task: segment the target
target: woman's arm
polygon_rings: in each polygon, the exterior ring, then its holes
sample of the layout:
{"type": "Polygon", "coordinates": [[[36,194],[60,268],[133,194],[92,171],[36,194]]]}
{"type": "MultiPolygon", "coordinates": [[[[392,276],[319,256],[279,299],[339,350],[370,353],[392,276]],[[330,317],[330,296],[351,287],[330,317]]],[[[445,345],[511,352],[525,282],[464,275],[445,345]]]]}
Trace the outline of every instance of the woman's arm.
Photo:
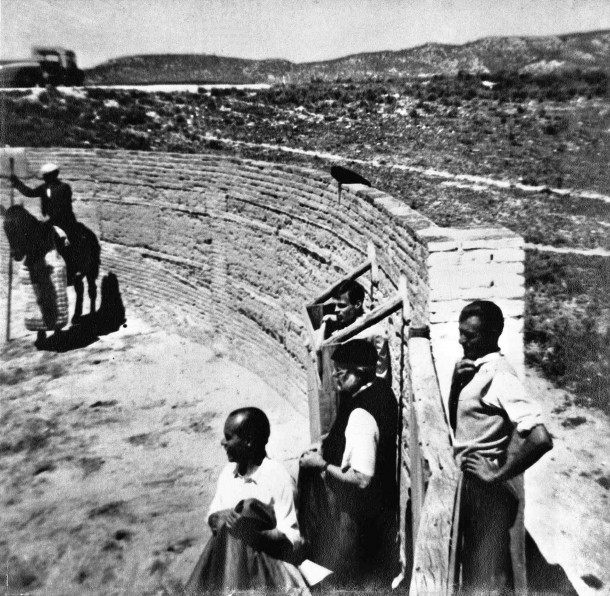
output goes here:
{"type": "Polygon", "coordinates": [[[276,558],[289,558],[293,551],[293,546],[289,539],[280,531],[276,528],[273,529],[259,532],[254,536],[255,547],[276,558]]]}
{"type": "Polygon", "coordinates": [[[238,515],[231,509],[227,509],[223,510],[217,511],[209,515],[208,519],[208,523],[214,535],[215,535],[222,526],[233,516],[231,516],[232,512],[236,516],[238,515]]]}

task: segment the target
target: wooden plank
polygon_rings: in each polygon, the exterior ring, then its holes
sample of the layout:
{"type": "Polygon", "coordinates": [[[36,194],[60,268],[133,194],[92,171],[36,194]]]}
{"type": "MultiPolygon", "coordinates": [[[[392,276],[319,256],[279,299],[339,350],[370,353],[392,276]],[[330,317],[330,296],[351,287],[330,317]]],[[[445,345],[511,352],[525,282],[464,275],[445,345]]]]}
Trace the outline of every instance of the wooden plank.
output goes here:
{"type": "Polygon", "coordinates": [[[310,323],[312,332],[315,330],[319,329],[324,315],[324,304],[313,304],[311,305],[307,305],[305,308],[307,316],[306,318],[310,323]]]}
{"type": "Polygon", "coordinates": [[[310,435],[312,443],[317,441],[322,433],[321,426],[319,397],[320,393],[319,377],[317,370],[317,365],[313,362],[307,362],[307,389],[309,413],[310,435]]]}
{"type": "Polygon", "coordinates": [[[344,281],[356,279],[371,268],[371,262],[368,260],[352,270],[331,286],[330,286],[314,299],[314,301],[310,304],[317,304],[322,303],[332,297],[336,290],[344,281]]]}
{"type": "Polygon", "coordinates": [[[310,435],[312,442],[318,440],[321,434],[320,408],[319,399],[321,382],[320,384],[318,357],[314,343],[314,338],[315,332],[310,315],[309,307],[304,307],[303,312],[303,318],[305,327],[306,339],[306,343],[308,350],[308,356],[306,364],[307,380],[307,389],[310,427],[310,435]]]}
{"type": "Polygon", "coordinates": [[[336,332],[333,336],[322,343],[322,346],[334,343],[341,343],[347,341],[364,330],[373,325],[402,308],[402,299],[400,295],[396,296],[378,307],[347,327],[336,332]]]}
{"type": "Polygon", "coordinates": [[[370,279],[371,283],[370,288],[370,298],[371,304],[374,304],[375,298],[375,291],[379,285],[379,269],[376,252],[375,246],[373,242],[369,241],[367,244],[367,252],[368,260],[370,263],[370,279]]]}
{"type": "Polygon", "coordinates": [[[334,368],[331,357],[338,344],[333,343],[322,347],[319,354],[322,372],[321,375],[321,383],[319,393],[320,426],[322,435],[329,431],[336,417],[338,405],[338,398],[333,373],[334,368]]]}
{"type": "Polygon", "coordinates": [[[415,546],[413,571],[410,591],[411,595],[430,593],[439,594],[449,594],[453,592],[454,571],[451,567],[450,548],[452,535],[455,499],[458,477],[458,472],[453,455],[448,424],[442,406],[440,390],[428,339],[413,336],[409,341],[409,358],[412,372],[413,400],[414,415],[410,418],[417,427],[418,447],[421,454],[427,488],[421,510],[415,546]]]}

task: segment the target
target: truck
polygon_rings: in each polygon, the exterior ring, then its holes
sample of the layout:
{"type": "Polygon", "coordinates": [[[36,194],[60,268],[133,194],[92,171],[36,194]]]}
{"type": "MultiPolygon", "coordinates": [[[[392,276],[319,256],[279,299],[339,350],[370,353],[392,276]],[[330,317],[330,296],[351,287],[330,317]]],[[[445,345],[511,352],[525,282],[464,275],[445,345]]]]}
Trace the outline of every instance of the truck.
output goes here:
{"type": "Polygon", "coordinates": [[[51,85],[82,86],[84,81],[84,72],[77,67],[76,55],[73,51],[59,47],[50,47],[34,46],[32,50],[30,60],[1,61],[0,66],[0,87],[31,87],[51,85]]]}

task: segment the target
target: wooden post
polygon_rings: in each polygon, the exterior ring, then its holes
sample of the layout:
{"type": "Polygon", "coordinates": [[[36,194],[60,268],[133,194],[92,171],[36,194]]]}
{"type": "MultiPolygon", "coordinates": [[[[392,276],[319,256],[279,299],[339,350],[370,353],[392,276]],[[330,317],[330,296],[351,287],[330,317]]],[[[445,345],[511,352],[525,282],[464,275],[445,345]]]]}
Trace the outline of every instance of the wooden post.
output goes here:
{"type": "Polygon", "coordinates": [[[377,262],[376,254],[376,250],[374,245],[372,241],[367,242],[367,251],[368,261],[370,264],[370,280],[371,278],[370,295],[371,305],[374,304],[374,293],[379,284],[379,270],[377,262]]]}
{"type": "MultiPolygon", "coordinates": [[[[6,326],[6,342],[10,341],[11,308],[12,298],[12,287],[13,267],[12,256],[10,252],[10,248],[9,246],[8,267],[8,286],[7,303],[6,326]]],[[[14,189],[11,182],[9,198],[10,196],[10,206],[12,207],[14,203],[14,189]]],[[[14,158],[10,156],[9,163],[10,172],[11,178],[14,174],[14,158]]]]}
{"type": "Polygon", "coordinates": [[[402,437],[404,425],[404,384],[405,352],[407,340],[405,330],[410,326],[410,304],[408,299],[407,278],[402,274],[399,281],[398,293],[402,301],[400,343],[400,368],[399,387],[398,410],[398,431],[399,444],[397,462],[397,479],[400,487],[401,472],[402,464],[402,437]]]}
{"type": "Polygon", "coordinates": [[[317,296],[311,304],[317,304],[322,303],[332,297],[336,290],[344,281],[356,279],[371,268],[371,262],[368,260],[353,269],[335,283],[330,286],[317,296]]]}
{"type": "MultiPolygon", "coordinates": [[[[0,167],[1,175],[8,178],[16,174],[21,177],[28,175],[26,155],[23,148],[13,148],[8,146],[0,147],[0,167]]],[[[10,326],[12,299],[12,289],[13,263],[9,251],[8,270],[7,314],[6,319],[6,342],[10,341],[10,326]]],[[[11,183],[10,190],[10,206],[14,205],[14,190],[11,183]]],[[[5,139],[5,134],[1,133],[0,138],[5,139]]]]}

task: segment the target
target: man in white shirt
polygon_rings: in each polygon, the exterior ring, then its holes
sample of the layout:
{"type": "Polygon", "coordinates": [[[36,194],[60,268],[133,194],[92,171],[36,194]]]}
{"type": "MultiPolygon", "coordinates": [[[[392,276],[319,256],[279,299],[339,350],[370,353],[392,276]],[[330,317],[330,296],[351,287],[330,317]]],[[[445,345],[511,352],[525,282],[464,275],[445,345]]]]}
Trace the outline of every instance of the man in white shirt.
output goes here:
{"type": "Polygon", "coordinates": [[[247,407],[233,411],[227,418],[221,443],[225,450],[229,461],[220,474],[216,493],[209,510],[208,521],[214,535],[206,546],[186,586],[186,594],[190,595],[241,590],[255,590],[290,593],[308,596],[309,591],[303,577],[292,562],[301,540],[294,501],[294,484],[288,473],[281,464],[268,458],[265,449],[270,433],[269,419],[259,408],[247,407]]]}
{"type": "Polygon", "coordinates": [[[474,301],[462,310],[459,320],[460,343],[465,357],[456,364],[449,400],[450,422],[455,434],[454,452],[464,474],[461,484],[460,540],[461,587],[465,592],[504,593],[508,590],[525,590],[523,507],[523,472],[552,447],[552,440],[543,423],[539,409],[526,392],[513,369],[499,350],[498,341],[504,326],[503,313],[492,301],[474,301]]]}

